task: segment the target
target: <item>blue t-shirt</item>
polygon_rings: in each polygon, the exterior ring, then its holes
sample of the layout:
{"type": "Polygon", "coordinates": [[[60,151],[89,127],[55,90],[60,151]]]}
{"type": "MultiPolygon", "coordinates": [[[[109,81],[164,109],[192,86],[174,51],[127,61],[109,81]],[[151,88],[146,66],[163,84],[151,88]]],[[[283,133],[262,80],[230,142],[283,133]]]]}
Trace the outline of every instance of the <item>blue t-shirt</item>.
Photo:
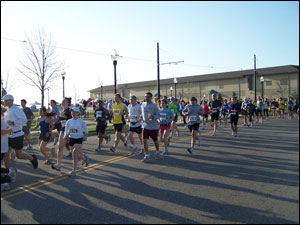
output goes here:
{"type": "Polygon", "coordinates": [[[224,103],[222,106],[222,112],[227,113],[229,108],[229,103],[224,103]]]}
{"type": "Polygon", "coordinates": [[[168,109],[165,110],[161,109],[160,111],[159,109],[160,115],[160,121],[161,125],[166,125],[170,123],[171,122],[171,118],[173,114],[172,110],[168,109]]]}
{"type": "Polygon", "coordinates": [[[57,105],[53,107],[52,110],[54,113],[55,111],[55,117],[52,118],[52,122],[56,122],[56,118],[57,114],[59,117],[60,115],[59,105],[58,107],[57,105]]]}

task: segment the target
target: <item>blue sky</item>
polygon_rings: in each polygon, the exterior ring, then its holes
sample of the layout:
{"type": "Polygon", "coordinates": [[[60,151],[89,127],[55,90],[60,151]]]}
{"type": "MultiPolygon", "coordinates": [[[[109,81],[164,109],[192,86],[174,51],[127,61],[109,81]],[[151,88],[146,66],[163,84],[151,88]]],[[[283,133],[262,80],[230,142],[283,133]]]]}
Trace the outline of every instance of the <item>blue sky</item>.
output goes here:
{"type": "MultiPolygon", "coordinates": [[[[253,55],[257,54],[257,68],[294,64],[299,65],[299,2],[179,2],[9,2],[1,1],[1,75],[9,74],[9,82],[13,83],[10,90],[17,100],[24,97],[31,101],[39,100],[39,92],[35,90],[24,95],[24,91],[30,87],[21,82],[15,69],[18,65],[18,60],[24,56],[21,43],[7,40],[2,38],[10,38],[18,40],[25,40],[25,34],[29,34],[41,27],[50,35],[58,47],[62,47],[97,52],[107,54],[113,54],[115,48],[122,57],[119,61],[117,68],[119,83],[127,83],[139,81],[156,79],[156,43],[160,43],[160,58],[162,62],[168,62],[184,60],[184,64],[161,66],[161,78],[166,78],[223,72],[253,68],[253,55]],[[140,60],[133,60],[124,57],[132,57],[140,60]],[[152,61],[143,61],[147,59],[152,61]]],[[[74,98],[76,93],[78,98],[85,98],[89,96],[88,90],[96,88],[101,81],[105,85],[113,85],[113,66],[110,57],[58,49],[56,49],[61,59],[66,61],[66,95],[74,98]]],[[[51,85],[50,97],[60,101],[62,97],[62,81],[59,79],[51,85]]]]}

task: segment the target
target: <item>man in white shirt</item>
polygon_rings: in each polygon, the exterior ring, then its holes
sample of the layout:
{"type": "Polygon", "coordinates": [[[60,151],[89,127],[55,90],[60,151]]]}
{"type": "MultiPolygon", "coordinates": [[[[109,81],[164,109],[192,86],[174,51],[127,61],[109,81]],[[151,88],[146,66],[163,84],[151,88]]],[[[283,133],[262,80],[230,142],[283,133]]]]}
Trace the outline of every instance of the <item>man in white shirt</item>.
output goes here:
{"type": "Polygon", "coordinates": [[[22,128],[27,122],[26,116],[25,115],[22,109],[13,104],[14,99],[12,95],[8,94],[4,96],[3,96],[2,100],[4,100],[4,104],[8,107],[8,109],[5,114],[4,119],[8,125],[12,128],[12,132],[8,135],[8,144],[9,148],[8,150],[8,154],[6,154],[4,159],[6,168],[8,169],[11,167],[10,156],[13,148],[15,150],[15,154],[18,159],[30,160],[35,170],[38,166],[38,163],[36,155],[31,155],[22,152],[24,135],[22,128]]]}
{"type": "Polygon", "coordinates": [[[132,145],[132,154],[139,150],[136,146],[134,141],[133,134],[136,133],[138,134],[140,141],[141,145],[143,145],[142,138],[142,133],[141,120],[142,122],[141,113],[142,113],[140,104],[137,104],[137,100],[136,96],[132,96],[130,102],[131,100],[131,104],[128,107],[129,115],[128,122],[130,122],[129,128],[130,126],[129,134],[129,138],[132,145]]]}

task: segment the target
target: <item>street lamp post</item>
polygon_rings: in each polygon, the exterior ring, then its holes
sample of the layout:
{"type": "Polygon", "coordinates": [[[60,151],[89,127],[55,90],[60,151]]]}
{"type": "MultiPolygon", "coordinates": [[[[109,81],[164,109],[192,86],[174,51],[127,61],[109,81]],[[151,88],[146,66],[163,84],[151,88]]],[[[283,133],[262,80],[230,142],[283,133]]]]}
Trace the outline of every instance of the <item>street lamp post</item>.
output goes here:
{"type": "Polygon", "coordinates": [[[264,98],[264,77],[262,76],[260,77],[261,87],[262,89],[261,90],[262,98],[264,98]]]}
{"type": "Polygon", "coordinates": [[[116,70],[117,62],[119,58],[119,56],[116,51],[115,49],[115,55],[111,55],[111,58],[113,62],[114,68],[114,90],[116,95],[117,92],[117,85],[116,70]]]}
{"type": "Polygon", "coordinates": [[[66,72],[63,71],[61,74],[63,82],[63,98],[65,98],[65,94],[64,83],[66,72]]]}
{"type": "Polygon", "coordinates": [[[172,95],[173,87],[170,87],[171,96],[172,98],[172,95]]]}
{"type": "Polygon", "coordinates": [[[176,78],[174,78],[175,94],[175,99],[177,99],[177,91],[176,86],[178,82],[176,78]]]}

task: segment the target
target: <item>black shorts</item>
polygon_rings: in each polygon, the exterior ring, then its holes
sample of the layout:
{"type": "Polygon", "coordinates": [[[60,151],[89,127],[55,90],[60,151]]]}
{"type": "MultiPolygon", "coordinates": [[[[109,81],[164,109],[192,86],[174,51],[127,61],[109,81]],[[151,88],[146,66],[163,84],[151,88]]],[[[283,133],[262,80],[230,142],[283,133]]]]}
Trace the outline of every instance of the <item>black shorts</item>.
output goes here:
{"type": "Polygon", "coordinates": [[[192,125],[188,125],[188,127],[190,131],[191,133],[192,131],[193,130],[198,131],[199,129],[200,124],[198,123],[192,125]]]}
{"type": "Polygon", "coordinates": [[[123,126],[123,122],[122,124],[116,124],[112,125],[114,126],[114,130],[116,133],[116,131],[121,133],[124,125],[123,126]]]}
{"type": "Polygon", "coordinates": [[[77,139],[70,138],[69,146],[70,144],[70,146],[74,146],[76,144],[82,144],[83,142],[83,138],[77,139]]]}
{"type": "Polygon", "coordinates": [[[59,133],[62,129],[62,127],[60,122],[54,124],[54,129],[56,129],[59,133]]]}
{"type": "Polygon", "coordinates": [[[44,141],[48,143],[50,139],[51,135],[50,134],[47,138],[46,136],[46,132],[45,134],[41,133],[40,132],[39,139],[40,140],[44,141]]]}
{"type": "Polygon", "coordinates": [[[142,130],[141,126],[137,127],[130,127],[129,131],[132,132],[139,134],[143,133],[142,132],[142,130]]]}
{"type": "Polygon", "coordinates": [[[174,122],[177,122],[178,120],[178,115],[176,113],[174,117],[174,122]]]}
{"type": "Polygon", "coordinates": [[[23,143],[24,135],[21,136],[13,138],[8,138],[8,146],[16,150],[22,150],[23,146],[23,143]]]}
{"type": "Polygon", "coordinates": [[[231,115],[230,122],[232,124],[237,125],[239,117],[235,115],[231,115]]]}
{"type": "Polygon", "coordinates": [[[103,126],[96,126],[96,132],[98,136],[99,134],[99,133],[104,135],[106,131],[107,126],[101,125],[103,126]]]}
{"type": "Polygon", "coordinates": [[[214,121],[219,119],[219,114],[217,111],[216,113],[212,113],[211,116],[211,121],[214,122],[214,121]]]}

